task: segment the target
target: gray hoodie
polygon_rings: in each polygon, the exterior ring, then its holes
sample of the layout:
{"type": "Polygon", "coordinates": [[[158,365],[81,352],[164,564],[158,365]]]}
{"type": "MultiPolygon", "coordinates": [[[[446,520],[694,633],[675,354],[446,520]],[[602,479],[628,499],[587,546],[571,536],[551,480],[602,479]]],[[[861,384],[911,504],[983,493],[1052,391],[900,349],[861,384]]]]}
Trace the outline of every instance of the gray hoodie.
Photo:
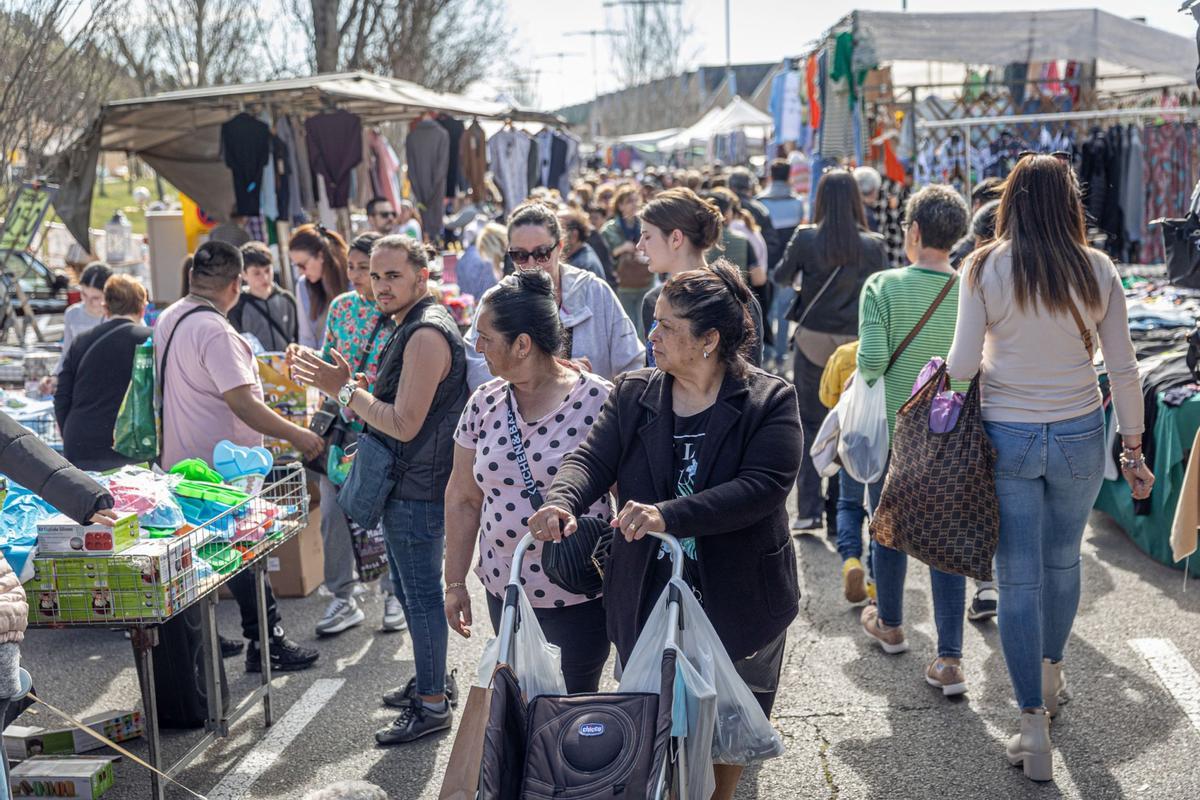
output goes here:
{"type": "MultiPolygon", "coordinates": [[[[625,313],[611,287],[591,273],[562,263],[559,270],[563,297],[560,314],[563,326],[571,332],[571,358],[587,357],[591,363],[592,372],[610,381],[624,372],[644,366],[644,351],[633,324],[625,313]]],[[[483,358],[474,348],[478,334],[474,322],[466,335],[468,367],[468,383],[472,391],[493,378],[483,358]]],[[[481,304],[486,302],[490,290],[484,294],[481,304]]]]}

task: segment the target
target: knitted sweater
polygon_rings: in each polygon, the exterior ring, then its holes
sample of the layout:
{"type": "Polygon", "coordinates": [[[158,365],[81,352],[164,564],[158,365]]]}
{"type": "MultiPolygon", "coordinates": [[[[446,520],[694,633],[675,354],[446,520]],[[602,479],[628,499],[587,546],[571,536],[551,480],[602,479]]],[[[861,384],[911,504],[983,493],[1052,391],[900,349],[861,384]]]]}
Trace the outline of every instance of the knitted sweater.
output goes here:
{"type": "Polygon", "coordinates": [[[947,274],[919,267],[911,266],[877,272],[868,279],[860,300],[858,367],[859,373],[872,384],[880,377],[885,377],[889,434],[893,433],[896,413],[911,396],[914,383],[929,360],[935,356],[946,357],[953,343],[960,287],[953,287],[934,314],[889,370],[887,366],[893,352],[917,324],[951,277],[947,274]]]}

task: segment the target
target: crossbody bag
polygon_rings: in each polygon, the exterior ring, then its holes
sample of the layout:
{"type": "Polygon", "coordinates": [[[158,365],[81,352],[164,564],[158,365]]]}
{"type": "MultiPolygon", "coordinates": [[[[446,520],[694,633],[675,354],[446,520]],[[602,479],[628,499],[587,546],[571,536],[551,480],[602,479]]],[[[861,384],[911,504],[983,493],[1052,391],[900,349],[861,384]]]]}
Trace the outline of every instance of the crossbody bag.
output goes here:
{"type": "MultiPolygon", "coordinates": [[[[560,588],[575,595],[596,596],[602,591],[604,570],[613,539],[613,529],[608,521],[594,516],[580,516],[576,518],[577,531],[558,542],[546,542],[542,549],[541,566],[548,580],[560,588]]],[[[524,448],[523,439],[515,416],[511,386],[506,395],[506,412],[510,443],[532,508],[535,512],[545,503],[533,477],[524,448]]]]}

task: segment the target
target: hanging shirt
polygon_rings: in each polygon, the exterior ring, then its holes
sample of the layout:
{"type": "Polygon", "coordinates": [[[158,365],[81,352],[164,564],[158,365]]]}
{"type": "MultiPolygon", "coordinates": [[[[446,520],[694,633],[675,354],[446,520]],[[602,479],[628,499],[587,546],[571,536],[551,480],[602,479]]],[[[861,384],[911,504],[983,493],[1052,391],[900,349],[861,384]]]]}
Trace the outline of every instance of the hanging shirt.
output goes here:
{"type": "Polygon", "coordinates": [[[528,195],[529,188],[528,177],[528,162],[532,139],[525,133],[512,128],[506,128],[494,135],[487,143],[488,154],[495,180],[503,196],[506,215],[512,212],[528,195]]]}
{"type": "Polygon", "coordinates": [[[305,122],[309,159],[313,172],[324,177],[331,208],[346,208],[349,201],[351,186],[350,176],[363,157],[361,120],[357,115],[339,110],[310,117],[305,122]]]}
{"type": "Polygon", "coordinates": [[[267,112],[263,111],[258,118],[268,127],[268,159],[262,171],[261,180],[260,203],[260,214],[269,219],[277,219],[279,215],[277,189],[277,170],[274,158],[270,150],[275,135],[270,132],[271,118],[267,112]]]}
{"type": "Polygon", "coordinates": [[[232,174],[237,211],[240,216],[257,216],[260,212],[260,195],[264,169],[268,164],[270,153],[270,129],[266,124],[246,113],[241,113],[222,125],[220,134],[221,150],[224,162],[232,174]]]}
{"type": "Polygon", "coordinates": [[[439,114],[436,119],[437,123],[449,134],[449,158],[447,166],[446,185],[445,195],[451,198],[455,197],[460,189],[465,189],[465,181],[461,180],[460,161],[461,141],[465,132],[465,127],[462,122],[445,114],[439,114]]]}

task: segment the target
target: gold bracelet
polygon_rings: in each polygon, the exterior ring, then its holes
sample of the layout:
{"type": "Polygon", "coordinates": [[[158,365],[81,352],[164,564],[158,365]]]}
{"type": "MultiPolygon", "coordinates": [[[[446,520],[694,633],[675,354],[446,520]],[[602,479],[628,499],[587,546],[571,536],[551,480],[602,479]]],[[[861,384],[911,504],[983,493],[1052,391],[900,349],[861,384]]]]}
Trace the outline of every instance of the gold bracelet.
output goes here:
{"type": "Polygon", "coordinates": [[[464,589],[468,588],[464,582],[453,582],[448,584],[445,588],[445,592],[448,592],[454,589],[460,588],[464,589]]]}

